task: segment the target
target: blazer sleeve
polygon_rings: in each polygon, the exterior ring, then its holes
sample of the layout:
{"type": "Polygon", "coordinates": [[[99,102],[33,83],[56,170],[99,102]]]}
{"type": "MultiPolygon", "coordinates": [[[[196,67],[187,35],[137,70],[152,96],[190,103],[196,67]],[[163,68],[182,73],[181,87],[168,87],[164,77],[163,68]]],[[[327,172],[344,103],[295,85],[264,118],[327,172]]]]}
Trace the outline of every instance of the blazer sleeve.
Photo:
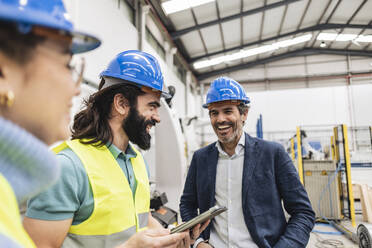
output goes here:
{"type": "Polygon", "coordinates": [[[307,194],[300,180],[297,172],[289,156],[284,150],[282,146],[278,146],[275,157],[276,165],[276,179],[281,197],[283,199],[284,207],[290,216],[284,232],[277,243],[275,244],[274,248],[288,248],[286,247],[299,248],[306,247],[310,236],[310,233],[314,225],[315,219],[315,214],[313,210],[307,194]]]}
{"type": "Polygon", "coordinates": [[[194,154],[189,168],[184,187],[183,193],[180,200],[180,211],[181,217],[183,221],[187,221],[197,216],[198,211],[196,210],[199,208],[197,200],[197,189],[196,180],[197,175],[196,171],[197,163],[196,154],[194,154]]]}

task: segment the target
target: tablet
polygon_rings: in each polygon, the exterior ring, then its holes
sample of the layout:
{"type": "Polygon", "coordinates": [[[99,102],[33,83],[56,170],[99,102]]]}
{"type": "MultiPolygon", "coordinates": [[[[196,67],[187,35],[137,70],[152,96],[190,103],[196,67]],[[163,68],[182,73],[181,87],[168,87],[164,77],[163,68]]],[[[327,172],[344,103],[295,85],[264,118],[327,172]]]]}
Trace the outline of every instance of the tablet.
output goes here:
{"type": "Polygon", "coordinates": [[[216,216],[227,210],[227,208],[226,207],[222,207],[215,205],[216,206],[212,207],[207,211],[184,223],[181,224],[172,229],[171,230],[171,234],[179,232],[182,232],[188,229],[190,229],[199,224],[203,223],[208,220],[211,219],[216,216]]]}

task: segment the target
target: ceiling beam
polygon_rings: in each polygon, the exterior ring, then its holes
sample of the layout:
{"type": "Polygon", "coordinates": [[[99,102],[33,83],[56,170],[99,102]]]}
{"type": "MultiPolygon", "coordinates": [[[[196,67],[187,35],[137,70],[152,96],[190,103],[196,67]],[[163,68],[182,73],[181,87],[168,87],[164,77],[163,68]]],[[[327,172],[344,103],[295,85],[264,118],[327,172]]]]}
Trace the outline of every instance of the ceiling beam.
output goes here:
{"type": "Polygon", "coordinates": [[[251,46],[271,41],[290,36],[296,35],[296,34],[309,32],[325,30],[332,29],[341,29],[345,28],[356,29],[367,29],[372,30],[372,25],[370,24],[366,25],[362,24],[343,24],[329,23],[325,23],[323,24],[319,24],[305,28],[296,30],[295,31],[289,32],[264,39],[255,41],[241,45],[226,49],[222,50],[191,58],[188,62],[190,63],[212,56],[236,50],[240,50],[245,48],[251,46]]]}
{"type": "Polygon", "coordinates": [[[372,57],[372,51],[354,50],[333,49],[313,48],[304,48],[292,51],[272,56],[242,64],[240,64],[226,68],[198,74],[196,76],[199,81],[211,77],[243,69],[247,69],[259,65],[284,59],[297,56],[302,56],[319,54],[340,55],[359,56],[368,57],[372,57]]]}
{"type": "Polygon", "coordinates": [[[249,10],[233,15],[225,17],[212,21],[200,24],[187,28],[173,32],[171,32],[171,35],[173,39],[177,39],[183,35],[184,35],[190,32],[221,23],[233,20],[242,17],[255,14],[258,13],[271,9],[283,6],[294,2],[300,1],[302,0],[285,0],[254,9],[249,10]]]}

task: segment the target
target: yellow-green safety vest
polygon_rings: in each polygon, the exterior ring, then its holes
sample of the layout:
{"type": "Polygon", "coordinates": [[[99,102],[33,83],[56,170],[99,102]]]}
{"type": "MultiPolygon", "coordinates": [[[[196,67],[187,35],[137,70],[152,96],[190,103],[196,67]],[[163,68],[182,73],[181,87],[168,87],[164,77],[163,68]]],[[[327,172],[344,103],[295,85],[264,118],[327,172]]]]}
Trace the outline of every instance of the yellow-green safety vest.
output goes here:
{"type": "Polygon", "coordinates": [[[31,248],[37,248],[33,242],[22,226],[21,218],[16,198],[14,193],[11,187],[6,179],[0,173],[0,234],[4,235],[10,239],[14,242],[20,245],[20,247],[31,248]]]}
{"type": "Polygon", "coordinates": [[[140,152],[133,148],[137,156],[130,159],[137,182],[136,191],[134,197],[126,176],[113,156],[106,146],[102,146],[98,147],[90,144],[83,144],[77,139],[74,140],[64,142],[52,150],[57,153],[68,147],[78,156],[83,164],[91,185],[94,201],[94,208],[90,217],[86,220],[79,224],[71,226],[62,247],[114,247],[125,242],[130,237],[137,232],[147,228],[150,203],[150,193],[148,176],[146,166],[143,158],[140,152]]]}

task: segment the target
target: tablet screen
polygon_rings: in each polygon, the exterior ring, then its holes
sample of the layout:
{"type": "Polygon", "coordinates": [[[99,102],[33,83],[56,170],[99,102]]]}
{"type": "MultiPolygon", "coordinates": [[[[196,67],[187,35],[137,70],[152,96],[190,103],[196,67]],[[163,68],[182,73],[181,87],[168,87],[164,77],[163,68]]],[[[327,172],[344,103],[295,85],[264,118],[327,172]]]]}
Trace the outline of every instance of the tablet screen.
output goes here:
{"type": "Polygon", "coordinates": [[[212,207],[207,211],[184,223],[183,223],[172,229],[171,230],[171,234],[173,233],[182,232],[188,229],[190,229],[197,225],[197,224],[201,224],[210,219],[211,219],[216,216],[227,210],[227,208],[226,207],[222,207],[215,205],[217,206],[212,207]]]}

